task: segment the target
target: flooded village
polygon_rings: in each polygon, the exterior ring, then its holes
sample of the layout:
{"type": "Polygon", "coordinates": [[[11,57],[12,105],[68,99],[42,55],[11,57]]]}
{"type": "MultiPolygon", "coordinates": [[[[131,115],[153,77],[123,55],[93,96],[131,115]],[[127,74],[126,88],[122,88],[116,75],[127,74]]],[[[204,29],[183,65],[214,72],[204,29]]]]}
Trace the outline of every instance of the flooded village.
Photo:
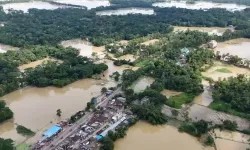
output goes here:
{"type": "MultiPolygon", "coordinates": [[[[123,60],[136,62],[142,55],[128,54],[117,57],[105,49],[105,45],[97,47],[86,39],[73,39],[60,42],[59,46],[76,48],[80,51],[79,56],[88,57],[96,63],[104,63],[109,67],[106,71],[99,75],[94,77],[80,80],[61,88],[53,87],[40,88],[29,86],[10,93],[2,97],[6,102],[8,106],[14,113],[13,119],[0,124],[0,137],[13,139],[17,144],[24,144],[28,145],[28,149],[37,150],[95,150],[99,149],[101,145],[100,140],[107,136],[108,132],[124,127],[129,127],[125,137],[114,142],[114,150],[128,150],[135,149],[142,150],[163,149],[167,148],[177,150],[245,150],[250,147],[249,142],[250,136],[236,131],[222,131],[216,128],[214,133],[209,133],[215,140],[215,146],[205,146],[200,139],[178,131],[179,122],[185,121],[186,116],[193,121],[204,120],[216,124],[220,124],[225,120],[231,120],[236,122],[240,131],[249,129],[250,125],[248,120],[229,114],[213,110],[209,106],[213,101],[211,84],[206,80],[202,78],[202,83],[204,90],[201,94],[195,97],[191,103],[183,104],[179,110],[163,104],[162,112],[170,120],[167,124],[160,126],[155,126],[143,121],[138,121],[135,125],[131,125],[137,117],[127,106],[126,101],[126,96],[123,90],[119,87],[120,81],[116,81],[111,77],[114,72],[122,74],[125,69],[137,70],[142,66],[138,65],[114,65],[114,60],[123,60]],[[23,125],[36,133],[33,137],[25,137],[17,133],[16,128],[17,125],[23,125]],[[59,108],[63,114],[59,117],[55,114],[59,108]],[[180,113],[175,117],[172,110],[176,110],[180,113]],[[107,91],[103,92],[102,88],[107,88],[107,91]]],[[[235,77],[239,74],[250,75],[250,70],[246,67],[240,67],[228,64],[223,60],[216,60],[210,68],[201,72],[202,76],[218,81],[230,77],[235,77]]],[[[219,52],[221,56],[228,53],[249,60],[250,56],[249,47],[250,43],[249,39],[240,38],[223,42],[216,42],[216,46],[210,49],[215,55],[219,52]]],[[[231,11],[243,10],[248,6],[236,5],[212,5],[208,7],[209,2],[200,2],[202,4],[194,6],[181,2],[163,2],[152,4],[158,7],[169,7],[176,6],[191,9],[206,9],[218,7],[226,8],[231,11]]],[[[15,9],[27,12],[29,8],[46,9],[54,9],[66,7],[62,5],[57,5],[47,2],[33,1],[35,2],[13,3],[2,5],[7,13],[9,9],[15,9]]],[[[155,13],[153,9],[135,8],[124,8],[116,10],[108,10],[97,12],[96,15],[102,16],[135,14],[152,15],[155,13]]],[[[209,33],[209,35],[215,35],[220,36],[227,30],[234,30],[230,27],[221,28],[211,27],[187,27],[173,26],[175,33],[189,30],[209,33]]],[[[102,6],[110,6],[109,1],[102,0],[98,1],[82,1],[78,0],[74,1],[59,0],[55,3],[84,6],[90,9],[102,6]]],[[[146,76],[142,76],[134,82],[129,88],[134,90],[135,93],[140,93],[149,87],[156,79],[146,76]]],[[[35,67],[51,61],[61,63],[63,61],[48,57],[43,59],[19,66],[18,69],[22,72],[26,69],[35,67]]],[[[153,46],[158,44],[163,40],[160,38],[149,38],[140,44],[146,46],[153,46]]],[[[183,94],[183,92],[165,89],[160,93],[169,98],[183,94]]],[[[18,51],[18,47],[11,47],[3,44],[0,48],[1,53],[10,50],[18,51]]],[[[129,43],[126,39],[119,42],[125,45],[129,43]]]]}

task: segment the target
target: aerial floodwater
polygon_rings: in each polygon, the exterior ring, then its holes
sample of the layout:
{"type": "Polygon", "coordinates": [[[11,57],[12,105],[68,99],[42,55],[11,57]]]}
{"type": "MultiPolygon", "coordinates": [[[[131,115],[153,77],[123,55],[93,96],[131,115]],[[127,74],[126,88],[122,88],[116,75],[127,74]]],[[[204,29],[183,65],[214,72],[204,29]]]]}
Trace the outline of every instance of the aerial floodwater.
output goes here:
{"type": "Polygon", "coordinates": [[[229,3],[221,3],[205,2],[195,2],[195,4],[189,4],[185,1],[172,1],[170,2],[158,2],[153,4],[153,6],[158,7],[174,7],[179,8],[196,9],[201,9],[205,10],[213,8],[224,8],[230,11],[239,11],[244,9],[248,7],[249,6],[233,4],[229,3]]]}
{"type": "Polygon", "coordinates": [[[54,5],[47,2],[35,1],[31,2],[30,2],[14,3],[4,4],[2,5],[5,12],[8,12],[9,9],[18,10],[20,10],[26,13],[27,13],[29,9],[33,8],[40,9],[46,9],[51,10],[56,9],[61,7],[63,6],[54,5]]]}
{"type": "Polygon", "coordinates": [[[202,146],[202,145],[196,138],[189,135],[185,133],[180,133],[177,128],[169,125],[157,126],[153,126],[147,123],[141,121],[129,128],[126,137],[115,142],[115,150],[214,150],[214,148],[210,147],[206,148],[202,146]]]}
{"type": "Polygon", "coordinates": [[[135,14],[151,15],[155,14],[154,13],[154,10],[153,9],[141,8],[120,8],[122,9],[112,10],[100,11],[95,14],[100,15],[120,15],[135,14]]]}
{"type": "MultiPolygon", "coordinates": [[[[39,137],[39,133],[45,130],[52,125],[57,123],[60,120],[66,119],[77,112],[84,109],[91,98],[99,95],[102,87],[111,87],[116,86],[117,83],[108,76],[117,70],[120,74],[124,70],[129,68],[134,69],[126,65],[122,66],[114,66],[112,61],[104,59],[101,61],[107,64],[109,68],[101,75],[101,79],[98,80],[94,79],[83,79],[75,82],[62,88],[50,87],[43,88],[29,87],[24,88],[13,92],[4,96],[1,99],[5,100],[8,106],[14,113],[14,118],[0,125],[0,137],[6,138],[10,138],[19,143],[26,139],[25,137],[18,135],[15,128],[16,124],[22,125],[38,133],[38,138],[36,136],[26,143],[31,143],[36,141],[39,137]],[[56,116],[56,112],[57,108],[62,110],[62,115],[60,119],[56,116]]],[[[103,53],[104,47],[92,47],[91,52],[103,53]]],[[[82,45],[83,47],[87,47],[87,45],[82,45]]],[[[34,66],[29,65],[30,68],[34,66]]],[[[21,66],[20,70],[23,70],[21,66]]]]}
{"type": "Polygon", "coordinates": [[[231,55],[236,55],[240,57],[241,58],[250,59],[250,49],[249,51],[250,45],[250,41],[249,39],[239,38],[241,39],[236,39],[223,42],[218,44],[218,46],[215,50],[220,52],[221,54],[225,54],[229,53],[231,55]]]}
{"type": "Polygon", "coordinates": [[[108,0],[55,0],[55,2],[65,4],[69,4],[73,5],[84,6],[88,8],[89,9],[90,9],[102,6],[110,6],[110,4],[108,0]]]}
{"type": "Polygon", "coordinates": [[[154,82],[154,79],[150,77],[142,77],[140,78],[131,85],[131,89],[132,87],[133,89],[136,93],[138,93],[144,90],[154,82]]]}

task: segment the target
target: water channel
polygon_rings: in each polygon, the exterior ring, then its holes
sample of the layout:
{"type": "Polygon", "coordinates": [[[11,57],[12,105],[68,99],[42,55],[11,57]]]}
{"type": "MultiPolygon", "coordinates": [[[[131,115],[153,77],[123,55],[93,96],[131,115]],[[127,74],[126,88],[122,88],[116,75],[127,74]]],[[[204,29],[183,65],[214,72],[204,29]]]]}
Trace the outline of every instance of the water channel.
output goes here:
{"type": "MultiPolygon", "coordinates": [[[[113,65],[113,61],[103,59],[100,61],[105,63],[109,66],[108,70],[104,72],[104,76],[100,80],[90,79],[84,79],[80,80],[62,88],[49,87],[45,88],[28,87],[13,92],[2,97],[6,102],[8,106],[14,113],[14,119],[6,122],[0,125],[0,137],[6,138],[10,138],[14,140],[18,143],[22,142],[25,138],[17,134],[15,127],[18,124],[22,125],[34,131],[39,132],[43,131],[60,120],[68,118],[73,114],[80,110],[84,109],[87,102],[89,102],[91,98],[100,94],[100,91],[103,86],[107,87],[111,87],[117,84],[114,80],[108,77],[114,72],[117,71],[121,74],[124,69],[139,69],[136,67],[131,67],[126,65],[117,67],[113,65]],[[56,116],[56,112],[57,108],[62,110],[62,115],[60,119],[56,116]]],[[[87,54],[91,54],[93,52],[97,52],[98,56],[102,56],[103,54],[104,47],[95,47],[85,41],[77,41],[81,43],[75,45],[75,40],[72,42],[67,41],[70,46],[76,47],[84,51],[81,55],[85,56],[86,52],[83,50],[87,50],[87,54]]],[[[34,67],[42,62],[46,61],[48,58],[41,60],[24,65],[19,68],[21,70],[28,67],[34,67]]],[[[30,142],[35,142],[36,139],[34,139],[30,142]]],[[[41,138],[38,135],[37,138],[41,138]]]]}
{"type": "Polygon", "coordinates": [[[195,9],[201,9],[205,10],[213,8],[224,8],[230,11],[238,11],[242,10],[246,8],[248,8],[248,6],[235,4],[227,3],[221,3],[205,2],[195,2],[195,4],[189,4],[185,2],[187,1],[172,1],[170,2],[158,2],[153,4],[153,6],[158,7],[174,7],[178,8],[195,9]]]}
{"type": "Polygon", "coordinates": [[[154,10],[153,9],[141,8],[120,8],[122,9],[112,10],[100,11],[95,14],[100,15],[121,15],[136,14],[151,15],[155,14],[154,13],[154,10]]]}

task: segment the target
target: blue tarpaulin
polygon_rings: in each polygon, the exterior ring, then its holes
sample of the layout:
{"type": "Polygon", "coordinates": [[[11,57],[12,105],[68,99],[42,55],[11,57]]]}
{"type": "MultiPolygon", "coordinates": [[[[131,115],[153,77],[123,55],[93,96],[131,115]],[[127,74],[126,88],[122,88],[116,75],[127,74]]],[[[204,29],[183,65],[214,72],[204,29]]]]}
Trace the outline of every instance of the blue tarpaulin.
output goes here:
{"type": "Polygon", "coordinates": [[[98,141],[102,139],[103,137],[101,135],[97,135],[96,138],[98,141]]]}
{"type": "Polygon", "coordinates": [[[55,125],[53,126],[43,133],[43,136],[46,136],[47,138],[51,137],[57,133],[61,130],[63,129],[59,126],[55,125]]]}

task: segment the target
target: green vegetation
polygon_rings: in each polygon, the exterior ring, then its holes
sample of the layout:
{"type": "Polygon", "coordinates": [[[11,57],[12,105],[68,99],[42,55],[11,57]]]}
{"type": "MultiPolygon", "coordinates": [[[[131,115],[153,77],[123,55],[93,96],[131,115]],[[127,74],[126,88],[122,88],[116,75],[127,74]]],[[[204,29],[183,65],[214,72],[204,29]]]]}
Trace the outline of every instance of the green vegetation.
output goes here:
{"type": "Polygon", "coordinates": [[[30,150],[30,146],[32,146],[24,143],[21,144],[19,144],[16,146],[16,150],[30,150]]]}
{"type": "Polygon", "coordinates": [[[0,101],[0,123],[1,123],[9,119],[13,118],[13,112],[8,108],[10,107],[6,107],[6,105],[5,101],[1,100],[0,101]]]}
{"type": "Polygon", "coordinates": [[[250,99],[250,82],[249,78],[244,76],[245,75],[239,75],[236,77],[230,77],[230,78],[215,82],[214,86],[213,95],[214,102],[212,103],[210,107],[219,111],[229,112],[230,113],[241,116],[241,117],[245,117],[249,118],[250,108],[249,97],[250,99]]]}
{"type": "Polygon", "coordinates": [[[205,145],[209,146],[213,146],[214,144],[214,140],[212,136],[210,135],[208,135],[205,142],[205,145]]]}
{"type": "Polygon", "coordinates": [[[174,96],[171,97],[167,100],[166,105],[170,105],[168,106],[179,109],[181,108],[183,104],[187,104],[192,102],[195,96],[191,94],[184,93],[174,96]]]}
{"type": "Polygon", "coordinates": [[[10,139],[4,139],[0,138],[0,149],[3,150],[14,150],[15,149],[14,146],[14,141],[10,139]]]}
{"type": "MultiPolygon", "coordinates": [[[[221,40],[239,37],[248,37],[250,31],[249,29],[250,25],[248,21],[250,15],[249,11],[235,12],[230,12],[224,9],[195,10],[191,10],[178,8],[155,8],[151,6],[147,6],[153,8],[156,14],[157,15],[144,15],[136,14],[138,15],[112,16],[100,16],[96,15],[96,10],[100,10],[111,9],[103,7],[92,10],[73,8],[50,10],[43,10],[33,9],[29,10],[29,13],[16,12],[15,10],[8,14],[4,13],[3,9],[0,10],[0,21],[7,22],[4,27],[1,28],[0,35],[0,42],[6,44],[16,46],[34,45],[57,44],[63,40],[78,38],[87,38],[95,45],[103,45],[123,39],[128,40],[148,35],[154,33],[159,33],[163,34],[168,33],[173,30],[168,25],[193,26],[206,26],[210,27],[215,26],[224,27],[230,25],[236,26],[236,29],[242,29],[242,31],[231,33],[221,37],[216,37],[221,40]]],[[[143,6],[141,1],[138,1],[139,5],[134,1],[129,1],[133,3],[129,6],[143,6]]],[[[117,5],[112,7],[120,8],[125,6],[117,5]]],[[[203,40],[201,37],[199,40],[203,40]]]]}
{"type": "Polygon", "coordinates": [[[186,122],[182,123],[180,127],[179,126],[179,131],[181,132],[185,132],[191,135],[199,137],[203,134],[207,133],[208,131],[208,124],[209,126],[208,122],[207,122],[203,120],[199,120],[201,121],[190,123],[191,122],[186,122]]]}
{"type": "Polygon", "coordinates": [[[235,130],[239,127],[238,126],[236,122],[233,122],[229,120],[224,120],[223,123],[222,128],[228,130],[233,131],[237,131],[235,130]]]}
{"type": "Polygon", "coordinates": [[[211,108],[215,110],[224,112],[237,116],[244,118],[250,119],[250,115],[246,113],[237,111],[231,108],[231,105],[222,101],[214,101],[208,106],[211,108]]]}
{"type": "Polygon", "coordinates": [[[216,69],[215,71],[223,73],[233,73],[231,71],[226,68],[222,68],[220,69],[216,69]]]}
{"type": "Polygon", "coordinates": [[[167,119],[165,115],[161,113],[161,108],[160,106],[156,106],[150,103],[146,103],[148,104],[144,104],[140,106],[134,106],[132,107],[132,111],[137,115],[139,119],[147,121],[152,124],[154,125],[158,125],[165,124],[167,121],[167,119]]]}
{"type": "Polygon", "coordinates": [[[128,61],[126,60],[116,60],[112,63],[114,63],[114,65],[119,66],[127,64],[128,65],[134,66],[134,63],[129,60],[128,61]]]}
{"type": "Polygon", "coordinates": [[[21,125],[18,125],[16,129],[18,134],[21,134],[25,136],[33,136],[36,134],[34,132],[27,128],[21,125]]]}
{"type": "Polygon", "coordinates": [[[110,76],[110,77],[115,79],[115,81],[119,81],[120,77],[121,76],[119,72],[115,71],[117,72],[115,72],[111,75],[110,76]]]}

